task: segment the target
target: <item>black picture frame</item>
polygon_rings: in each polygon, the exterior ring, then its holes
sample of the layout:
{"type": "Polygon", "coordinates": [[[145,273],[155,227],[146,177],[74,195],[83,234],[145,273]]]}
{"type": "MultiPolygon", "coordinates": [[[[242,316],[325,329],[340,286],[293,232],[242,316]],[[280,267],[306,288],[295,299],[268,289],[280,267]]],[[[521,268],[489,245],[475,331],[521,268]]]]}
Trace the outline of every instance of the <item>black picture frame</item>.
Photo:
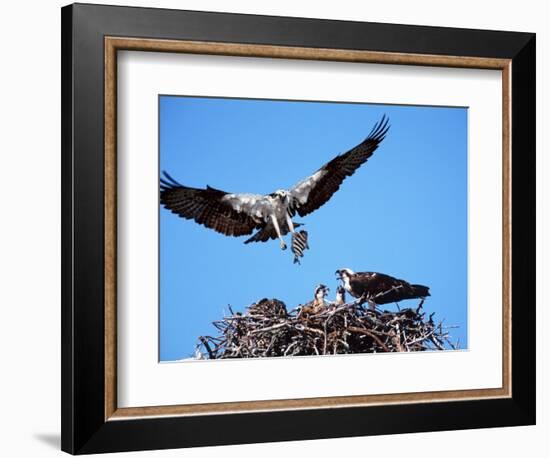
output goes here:
{"type": "Polygon", "coordinates": [[[535,81],[535,34],[526,33],[278,17],[80,4],[62,7],[62,392],[62,450],[75,454],[342,437],[535,424],[535,81]],[[228,414],[105,420],[104,223],[104,40],[106,36],[255,44],[419,54],[511,59],[512,225],[512,349],[511,354],[512,394],[510,398],[383,405],[228,414]]]}

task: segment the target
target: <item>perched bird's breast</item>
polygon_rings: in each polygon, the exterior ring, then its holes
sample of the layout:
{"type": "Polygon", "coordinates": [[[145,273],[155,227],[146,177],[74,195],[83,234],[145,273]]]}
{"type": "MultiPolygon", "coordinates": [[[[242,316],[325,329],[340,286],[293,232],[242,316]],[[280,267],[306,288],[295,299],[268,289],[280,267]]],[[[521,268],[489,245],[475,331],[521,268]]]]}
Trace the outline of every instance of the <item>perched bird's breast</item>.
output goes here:
{"type": "Polygon", "coordinates": [[[343,276],[343,285],[345,289],[345,290],[351,294],[353,294],[352,291],[351,285],[350,284],[350,280],[349,276],[345,276],[344,278],[343,276]]]}

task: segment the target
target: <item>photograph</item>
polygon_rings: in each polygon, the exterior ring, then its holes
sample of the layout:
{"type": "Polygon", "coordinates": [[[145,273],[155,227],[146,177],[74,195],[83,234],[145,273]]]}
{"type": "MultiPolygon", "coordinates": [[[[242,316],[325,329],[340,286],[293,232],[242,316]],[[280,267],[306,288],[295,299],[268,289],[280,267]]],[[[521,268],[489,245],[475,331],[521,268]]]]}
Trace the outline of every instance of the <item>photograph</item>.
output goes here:
{"type": "Polygon", "coordinates": [[[164,94],[158,95],[159,113],[159,362],[182,362],[220,359],[342,355],[373,353],[468,350],[468,107],[355,103],[332,101],[254,99],[164,94]]]}

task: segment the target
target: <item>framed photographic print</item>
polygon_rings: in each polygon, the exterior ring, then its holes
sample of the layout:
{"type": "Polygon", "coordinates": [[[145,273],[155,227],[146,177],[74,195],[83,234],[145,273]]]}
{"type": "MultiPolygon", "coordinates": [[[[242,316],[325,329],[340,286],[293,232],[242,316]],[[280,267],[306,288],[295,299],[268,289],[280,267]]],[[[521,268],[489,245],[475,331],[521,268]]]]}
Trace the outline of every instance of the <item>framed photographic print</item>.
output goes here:
{"type": "Polygon", "coordinates": [[[62,226],[63,230],[62,377],[62,449],[74,454],[534,424],[535,413],[535,34],[77,4],[62,8],[62,226]]]}

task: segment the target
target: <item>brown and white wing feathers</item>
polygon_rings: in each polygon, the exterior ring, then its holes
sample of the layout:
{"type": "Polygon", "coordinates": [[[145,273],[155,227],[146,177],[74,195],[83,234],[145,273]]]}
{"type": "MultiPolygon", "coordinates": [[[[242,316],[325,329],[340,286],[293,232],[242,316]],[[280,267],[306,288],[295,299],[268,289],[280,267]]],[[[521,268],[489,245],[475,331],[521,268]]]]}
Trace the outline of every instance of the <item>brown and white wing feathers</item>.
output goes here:
{"type": "MultiPolygon", "coordinates": [[[[186,219],[192,219],[198,223],[203,225],[227,236],[239,236],[251,234],[254,229],[262,227],[264,222],[247,213],[248,205],[237,206],[240,202],[238,194],[230,194],[208,186],[204,190],[185,186],[175,180],[167,173],[163,171],[163,176],[160,181],[160,201],[163,206],[174,213],[186,219]]],[[[243,195],[243,202],[248,202],[254,196],[248,195],[243,195]]]]}
{"type": "Polygon", "coordinates": [[[384,139],[389,127],[388,118],[384,115],[380,121],[375,125],[366,139],[355,147],[343,154],[339,155],[327,163],[313,174],[296,184],[290,191],[293,201],[292,211],[297,211],[300,216],[304,216],[314,211],[326,203],[339,188],[346,177],[353,175],[357,169],[369,159],[384,139]]]}

